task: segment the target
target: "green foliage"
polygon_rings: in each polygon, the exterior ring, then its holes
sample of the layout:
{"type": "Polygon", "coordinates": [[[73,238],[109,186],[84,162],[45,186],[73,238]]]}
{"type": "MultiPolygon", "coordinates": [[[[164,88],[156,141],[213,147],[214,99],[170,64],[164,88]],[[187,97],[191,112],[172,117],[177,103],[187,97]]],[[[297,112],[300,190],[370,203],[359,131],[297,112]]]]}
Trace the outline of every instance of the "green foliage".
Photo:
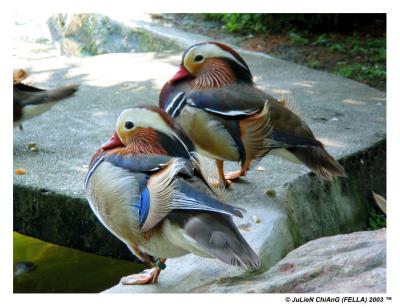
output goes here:
{"type": "Polygon", "coordinates": [[[292,43],[294,44],[301,45],[305,45],[309,43],[308,39],[305,38],[298,33],[294,32],[290,32],[289,34],[289,38],[292,43]]]}
{"type": "Polygon", "coordinates": [[[311,45],[324,46],[326,46],[327,45],[329,41],[326,36],[328,35],[325,33],[321,35],[316,39],[316,40],[311,43],[311,45]]]}
{"type": "Polygon", "coordinates": [[[232,13],[227,14],[204,14],[205,18],[210,20],[219,21],[223,23],[227,31],[232,32],[240,32],[247,31],[255,33],[261,32],[266,30],[266,25],[264,24],[265,14],[248,14],[232,13]]]}
{"type": "Polygon", "coordinates": [[[346,40],[350,50],[350,53],[355,55],[360,54],[358,55],[368,56],[373,61],[386,61],[386,37],[376,38],[361,39],[358,35],[353,35],[346,40]]]}
{"type": "Polygon", "coordinates": [[[369,211],[368,222],[368,229],[371,230],[375,230],[383,228],[387,227],[386,226],[386,217],[382,212],[378,212],[378,210],[374,208],[371,208],[369,211]]]}
{"type": "Polygon", "coordinates": [[[324,22],[323,14],[268,14],[256,13],[252,14],[244,13],[206,13],[208,14],[203,14],[204,18],[208,20],[218,21],[224,24],[227,31],[232,32],[245,32],[250,34],[254,34],[262,32],[284,32],[299,27],[305,30],[308,30],[324,22]]]}
{"type": "Polygon", "coordinates": [[[332,51],[346,52],[355,58],[355,63],[338,63],[334,72],[339,75],[347,78],[351,78],[360,81],[370,81],[367,83],[373,86],[386,81],[386,37],[376,38],[369,37],[366,39],[361,39],[357,33],[348,38],[343,44],[333,44],[328,48],[332,51]],[[357,62],[359,59],[363,59],[363,63],[357,62]]]}
{"type": "Polygon", "coordinates": [[[307,64],[308,66],[309,67],[315,69],[321,68],[321,62],[318,60],[309,60],[307,64]]]}
{"type": "Polygon", "coordinates": [[[345,52],[346,50],[346,49],[342,44],[338,43],[334,43],[329,46],[329,50],[335,52],[345,52]]]}
{"type": "Polygon", "coordinates": [[[386,78],[386,71],[385,67],[377,64],[373,65],[366,65],[358,63],[349,64],[345,63],[338,63],[335,73],[343,77],[355,79],[361,81],[368,79],[372,79],[375,78],[383,80],[387,79],[386,78]]]}

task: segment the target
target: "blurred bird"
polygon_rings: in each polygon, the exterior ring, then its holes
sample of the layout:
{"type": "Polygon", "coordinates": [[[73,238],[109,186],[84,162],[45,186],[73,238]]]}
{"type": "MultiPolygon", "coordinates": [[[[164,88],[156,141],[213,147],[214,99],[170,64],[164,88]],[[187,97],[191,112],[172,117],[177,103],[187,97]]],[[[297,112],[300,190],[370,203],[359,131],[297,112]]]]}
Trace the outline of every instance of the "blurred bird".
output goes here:
{"type": "Polygon", "coordinates": [[[200,153],[216,160],[220,182],[227,187],[233,179],[246,175],[252,161],[268,154],[273,154],[296,163],[303,163],[322,178],[330,181],[336,176],[345,176],[345,170],[324,148],[323,144],[314,137],[313,133],[305,121],[286,107],[284,102],[277,100],[270,95],[255,87],[252,75],[248,66],[241,56],[234,50],[228,46],[217,42],[205,42],[193,45],[184,52],[179,71],[162,88],[159,99],[159,105],[178,121],[193,140],[200,153]],[[241,170],[224,175],[223,164],[224,160],[233,161],[241,162],[241,170]]]}
{"type": "Polygon", "coordinates": [[[128,276],[121,279],[122,284],[139,284],[156,283],[160,273],[165,267],[165,259],[178,257],[190,253],[203,257],[216,258],[230,265],[252,268],[258,268],[260,264],[258,257],[239,232],[233,221],[232,216],[242,217],[242,209],[226,204],[214,197],[212,190],[205,181],[196,161],[196,152],[192,142],[177,124],[162,110],[154,107],[138,107],[123,111],[117,120],[116,133],[95,155],[91,162],[85,182],[86,195],[93,211],[105,227],[126,244],[137,257],[152,267],[144,272],[128,276]]]}
{"type": "Polygon", "coordinates": [[[70,85],[50,90],[45,90],[21,83],[28,75],[25,70],[20,69],[13,72],[13,117],[14,127],[19,126],[22,130],[22,123],[27,120],[37,116],[45,112],[55,105],[59,101],[72,96],[78,89],[78,85],[70,85]]]}

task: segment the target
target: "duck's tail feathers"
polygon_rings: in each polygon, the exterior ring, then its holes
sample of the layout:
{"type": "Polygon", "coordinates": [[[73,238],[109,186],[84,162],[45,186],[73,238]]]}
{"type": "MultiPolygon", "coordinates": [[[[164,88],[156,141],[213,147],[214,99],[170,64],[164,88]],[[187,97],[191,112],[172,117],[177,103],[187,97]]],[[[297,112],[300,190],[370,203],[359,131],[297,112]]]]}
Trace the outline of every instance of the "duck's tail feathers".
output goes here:
{"type": "Polygon", "coordinates": [[[31,86],[21,83],[14,85],[14,98],[19,100],[22,105],[38,105],[48,103],[56,102],[67,98],[73,95],[79,89],[79,85],[75,84],[69,85],[55,89],[45,90],[31,86]]]}
{"type": "Polygon", "coordinates": [[[331,181],[336,177],[347,177],[345,170],[341,164],[337,161],[322,147],[311,146],[309,147],[298,147],[288,148],[287,150],[291,152],[294,156],[303,163],[320,177],[326,180],[331,181]]]}
{"type": "Polygon", "coordinates": [[[235,266],[256,269],[260,267],[260,259],[238,230],[230,216],[210,214],[204,213],[193,219],[186,225],[185,230],[187,234],[195,240],[197,244],[209,254],[225,263],[235,266]]]}

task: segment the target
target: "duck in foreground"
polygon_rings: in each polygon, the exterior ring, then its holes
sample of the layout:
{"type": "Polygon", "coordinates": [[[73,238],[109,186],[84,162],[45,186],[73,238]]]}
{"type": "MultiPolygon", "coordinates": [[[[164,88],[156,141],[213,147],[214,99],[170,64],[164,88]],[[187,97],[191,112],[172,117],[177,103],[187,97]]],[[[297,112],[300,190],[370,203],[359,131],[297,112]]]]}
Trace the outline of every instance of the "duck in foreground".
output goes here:
{"type": "Polygon", "coordinates": [[[241,56],[234,50],[228,46],[217,42],[205,42],[191,46],[184,52],[179,70],[172,79],[165,84],[160,93],[159,105],[178,121],[190,136],[200,152],[216,160],[220,182],[226,186],[233,180],[241,176],[245,176],[250,166],[251,162],[268,154],[277,155],[292,162],[304,164],[325,180],[331,180],[336,176],[345,176],[345,170],[324,148],[323,144],[317,140],[306,122],[275,98],[255,87],[252,75],[248,66],[241,56]],[[225,160],[232,161],[239,161],[242,167],[239,171],[224,175],[223,164],[225,160]]]}
{"type": "Polygon", "coordinates": [[[72,96],[77,91],[79,87],[78,85],[70,85],[49,90],[45,90],[22,83],[22,81],[28,77],[28,73],[22,69],[13,71],[13,119],[14,127],[19,126],[22,130],[22,123],[47,111],[58,102],[72,96]]]}
{"type": "Polygon", "coordinates": [[[258,268],[260,264],[259,258],[242,236],[233,222],[233,216],[242,217],[243,209],[229,205],[217,199],[202,174],[196,159],[195,149],[193,144],[178,125],[161,109],[149,107],[142,107],[124,110],[117,119],[116,133],[93,157],[85,182],[86,194],[91,207],[97,217],[108,230],[125,243],[136,256],[153,268],[120,279],[123,284],[139,284],[156,283],[160,273],[165,267],[165,259],[178,257],[191,253],[203,257],[216,258],[229,265],[251,268],[258,268]]]}

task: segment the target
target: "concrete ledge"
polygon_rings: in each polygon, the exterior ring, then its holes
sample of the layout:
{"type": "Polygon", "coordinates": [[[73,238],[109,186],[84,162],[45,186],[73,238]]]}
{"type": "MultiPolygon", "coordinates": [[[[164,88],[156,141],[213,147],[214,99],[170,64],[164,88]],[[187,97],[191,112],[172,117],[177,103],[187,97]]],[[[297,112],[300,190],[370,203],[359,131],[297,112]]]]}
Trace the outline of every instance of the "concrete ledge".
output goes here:
{"type": "Polygon", "coordinates": [[[367,228],[368,210],[375,202],[372,195],[372,191],[377,191],[382,195],[386,195],[386,139],[378,142],[366,150],[360,151],[339,160],[345,168],[349,178],[337,180],[331,183],[320,181],[314,174],[302,176],[286,185],[286,193],[282,203],[288,215],[290,225],[294,225],[292,235],[297,246],[316,238],[334,235],[340,233],[348,233],[367,228]]]}
{"type": "Polygon", "coordinates": [[[14,230],[21,233],[50,242],[105,256],[111,256],[115,258],[130,260],[137,260],[126,247],[122,242],[112,235],[101,225],[93,214],[85,199],[79,198],[72,198],[43,189],[30,188],[22,185],[14,185],[14,230]]]}

